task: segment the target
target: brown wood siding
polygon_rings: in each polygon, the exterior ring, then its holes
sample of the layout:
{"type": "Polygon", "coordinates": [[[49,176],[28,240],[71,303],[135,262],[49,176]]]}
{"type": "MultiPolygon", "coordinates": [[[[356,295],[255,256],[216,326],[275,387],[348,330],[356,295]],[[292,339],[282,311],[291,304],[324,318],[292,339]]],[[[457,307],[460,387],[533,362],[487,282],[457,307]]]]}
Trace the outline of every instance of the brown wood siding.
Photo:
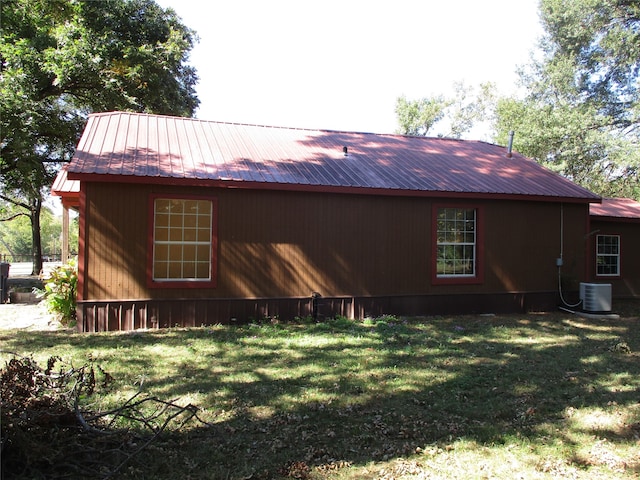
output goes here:
{"type": "MultiPolygon", "coordinates": [[[[427,291],[429,266],[430,204],[423,199],[410,198],[364,197],[349,195],[233,190],[215,190],[218,201],[218,286],[214,289],[148,289],[146,285],[147,233],[147,196],[152,192],[162,191],[198,195],[197,189],[186,189],[116,184],[91,184],[87,190],[88,274],[86,280],[86,299],[113,299],[202,297],[245,298],[295,296],[309,296],[314,290],[324,295],[366,295],[416,293],[427,291]]],[[[200,194],[212,194],[210,188],[200,194]]]]}
{"type": "Polygon", "coordinates": [[[147,249],[146,242],[147,190],[144,186],[136,188],[120,184],[92,184],[87,187],[85,233],[87,240],[85,246],[85,260],[87,268],[84,286],[85,293],[84,298],[91,299],[134,299],[148,296],[145,285],[145,274],[147,249]]]}
{"type": "Polygon", "coordinates": [[[142,301],[83,301],[78,304],[79,331],[88,332],[176,327],[198,327],[216,324],[230,324],[266,320],[273,321],[277,319],[289,320],[311,316],[320,321],[340,315],[354,319],[375,318],[383,315],[414,316],[448,314],[493,313],[532,311],[541,311],[557,308],[556,294],[550,293],[504,293],[495,294],[401,295],[395,296],[318,298],[315,307],[313,298],[227,299],[159,299],[142,301]]]}
{"type": "MultiPolygon", "coordinates": [[[[474,205],[483,209],[484,237],[480,240],[484,253],[484,282],[476,285],[432,285],[432,209],[434,204],[456,205],[456,202],[414,197],[383,197],[323,193],[233,189],[214,189],[127,184],[91,183],[86,186],[86,203],[87,267],[83,299],[90,301],[176,299],[308,298],[315,291],[325,297],[336,298],[477,294],[501,295],[506,293],[533,292],[552,294],[557,288],[556,258],[560,255],[561,208],[559,203],[503,201],[463,201],[464,205],[474,205]],[[215,196],[218,202],[218,248],[217,287],[205,289],[191,288],[147,289],[148,196],[153,192],[162,193],[215,196]]],[[[564,204],[563,274],[578,282],[585,278],[587,204],[564,204]]]]}
{"type": "Polygon", "coordinates": [[[590,246],[589,251],[590,281],[596,283],[610,283],[612,287],[612,296],[621,298],[628,297],[640,297],[640,223],[632,222],[600,221],[593,219],[591,225],[590,246]],[[620,277],[595,276],[596,239],[597,235],[620,235],[620,277]]]}
{"type": "Polygon", "coordinates": [[[308,194],[236,191],[221,191],[219,207],[219,241],[220,245],[219,294],[223,296],[268,297],[309,295],[314,291],[326,296],[396,294],[425,291],[427,287],[428,257],[425,240],[429,238],[429,203],[408,197],[395,199],[328,194],[308,194]]]}
{"type": "Polygon", "coordinates": [[[558,281],[558,271],[555,260],[563,255],[562,276],[576,288],[578,282],[585,278],[585,261],[588,206],[584,205],[529,202],[491,202],[485,207],[485,282],[484,289],[494,292],[534,292],[556,290],[558,281]]]}

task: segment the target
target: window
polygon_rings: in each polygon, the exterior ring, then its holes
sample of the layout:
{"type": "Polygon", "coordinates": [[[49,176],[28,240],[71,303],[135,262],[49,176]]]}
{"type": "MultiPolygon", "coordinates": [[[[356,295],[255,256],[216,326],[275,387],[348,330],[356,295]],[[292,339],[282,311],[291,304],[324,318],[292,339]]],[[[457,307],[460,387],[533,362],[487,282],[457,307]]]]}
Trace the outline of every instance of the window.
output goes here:
{"type": "Polygon", "coordinates": [[[477,273],[477,210],[472,208],[437,208],[436,213],[436,278],[475,278],[477,273]]]}
{"type": "Polygon", "coordinates": [[[620,237],[617,235],[597,235],[596,256],[596,274],[599,276],[620,276],[620,237]]]}
{"type": "Polygon", "coordinates": [[[184,282],[191,282],[199,286],[206,286],[202,283],[214,282],[214,263],[213,259],[214,249],[214,203],[213,199],[193,198],[175,198],[158,196],[152,199],[153,220],[152,227],[152,236],[151,280],[165,286],[170,282],[180,282],[179,286],[186,286],[184,282]]]}

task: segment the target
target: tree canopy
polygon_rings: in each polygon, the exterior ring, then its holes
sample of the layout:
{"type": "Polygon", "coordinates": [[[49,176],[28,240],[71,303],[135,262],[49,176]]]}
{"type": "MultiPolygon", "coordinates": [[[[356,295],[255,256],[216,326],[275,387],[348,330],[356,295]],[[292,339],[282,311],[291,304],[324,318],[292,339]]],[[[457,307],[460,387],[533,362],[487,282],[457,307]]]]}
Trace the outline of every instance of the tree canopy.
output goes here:
{"type": "Polygon", "coordinates": [[[199,102],[195,93],[196,70],[187,64],[189,53],[197,39],[195,32],[183,25],[173,10],[162,8],[152,0],[1,0],[2,36],[0,47],[0,197],[29,211],[34,231],[34,255],[37,260],[41,255],[38,220],[44,188],[49,187],[61,163],[71,159],[88,113],[95,111],[123,110],[183,116],[192,116],[199,102]]]}
{"type": "Polygon", "coordinates": [[[426,136],[428,132],[432,129],[433,125],[444,118],[444,111],[447,106],[447,102],[443,96],[427,97],[415,100],[408,100],[406,96],[402,96],[397,99],[395,112],[399,125],[398,133],[405,135],[420,136],[426,136]]]}
{"type": "Polygon", "coordinates": [[[452,96],[437,95],[409,101],[404,95],[397,99],[395,112],[399,127],[397,133],[406,135],[421,136],[432,135],[435,130],[440,127],[438,135],[454,138],[460,138],[471,130],[474,125],[485,118],[494,100],[496,86],[490,83],[481,84],[477,92],[462,82],[457,82],[454,86],[454,92],[452,96]]]}
{"type": "Polygon", "coordinates": [[[636,0],[542,0],[540,6],[541,21],[545,32],[541,40],[538,55],[521,73],[522,82],[527,92],[525,99],[505,98],[498,101],[496,113],[496,141],[505,143],[508,130],[516,130],[514,148],[602,195],[640,198],[640,3],[636,0]]]}

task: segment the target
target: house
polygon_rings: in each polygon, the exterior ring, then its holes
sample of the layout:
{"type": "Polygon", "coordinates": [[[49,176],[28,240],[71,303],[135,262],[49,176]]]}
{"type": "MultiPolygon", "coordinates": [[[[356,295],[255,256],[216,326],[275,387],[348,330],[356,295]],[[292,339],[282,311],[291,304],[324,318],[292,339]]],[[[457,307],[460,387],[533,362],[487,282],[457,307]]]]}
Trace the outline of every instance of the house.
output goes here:
{"type": "Polygon", "coordinates": [[[79,328],[84,331],[122,330],[246,321],[250,319],[340,315],[355,318],[385,314],[409,315],[540,310],[555,308],[560,301],[558,277],[575,297],[578,283],[590,278],[587,260],[591,229],[590,206],[601,201],[600,197],[505,147],[477,141],[244,125],[144,114],[114,112],[91,114],[74,156],[52,190],[79,211],[80,235],[78,299],[79,328]]]}
{"type": "Polygon", "coordinates": [[[590,204],[590,216],[591,220],[589,233],[591,258],[589,264],[589,279],[596,283],[610,283],[615,296],[621,298],[640,297],[640,203],[631,199],[621,198],[603,198],[601,204],[590,204]]]}

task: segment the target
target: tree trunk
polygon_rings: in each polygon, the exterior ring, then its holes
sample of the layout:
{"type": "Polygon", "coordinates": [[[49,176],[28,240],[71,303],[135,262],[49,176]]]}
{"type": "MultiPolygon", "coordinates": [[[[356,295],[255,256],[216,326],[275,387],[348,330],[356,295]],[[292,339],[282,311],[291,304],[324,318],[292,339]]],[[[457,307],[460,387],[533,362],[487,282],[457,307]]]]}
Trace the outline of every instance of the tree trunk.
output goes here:
{"type": "Polygon", "coordinates": [[[33,264],[32,275],[39,275],[42,271],[43,267],[42,254],[42,247],[40,223],[40,216],[42,205],[42,197],[38,196],[37,198],[32,198],[30,202],[30,213],[32,233],[32,246],[33,264]]]}

